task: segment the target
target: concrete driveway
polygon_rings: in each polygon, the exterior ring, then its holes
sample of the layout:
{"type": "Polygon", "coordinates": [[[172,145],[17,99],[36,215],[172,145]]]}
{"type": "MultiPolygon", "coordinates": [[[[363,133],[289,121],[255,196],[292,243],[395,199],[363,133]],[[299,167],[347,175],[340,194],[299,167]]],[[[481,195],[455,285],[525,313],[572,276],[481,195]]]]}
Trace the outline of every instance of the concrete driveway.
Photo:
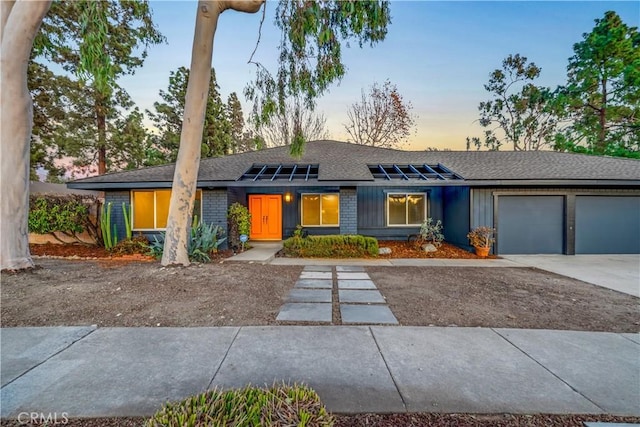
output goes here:
{"type": "Polygon", "coordinates": [[[537,268],[562,275],[638,297],[640,297],[640,255],[631,255],[505,255],[504,258],[519,264],[537,268]]]}

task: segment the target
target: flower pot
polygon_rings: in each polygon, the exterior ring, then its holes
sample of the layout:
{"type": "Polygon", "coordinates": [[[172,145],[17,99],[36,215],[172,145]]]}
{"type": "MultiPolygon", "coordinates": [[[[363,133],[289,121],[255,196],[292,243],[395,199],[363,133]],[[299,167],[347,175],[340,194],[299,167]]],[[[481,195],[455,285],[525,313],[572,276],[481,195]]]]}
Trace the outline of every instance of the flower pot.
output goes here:
{"type": "Polygon", "coordinates": [[[480,257],[487,257],[489,253],[490,249],[490,247],[474,247],[475,251],[475,254],[480,257]]]}

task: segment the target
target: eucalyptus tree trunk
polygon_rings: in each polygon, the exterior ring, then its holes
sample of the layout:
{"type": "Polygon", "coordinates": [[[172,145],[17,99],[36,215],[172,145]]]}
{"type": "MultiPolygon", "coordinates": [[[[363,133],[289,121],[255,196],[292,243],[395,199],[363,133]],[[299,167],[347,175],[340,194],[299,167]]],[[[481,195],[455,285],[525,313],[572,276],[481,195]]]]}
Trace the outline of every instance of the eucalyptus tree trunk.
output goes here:
{"type": "Polygon", "coordinates": [[[203,130],[211,68],[214,36],[220,14],[228,9],[250,13],[256,13],[260,8],[264,0],[243,1],[239,0],[223,1],[208,0],[198,2],[190,71],[186,94],[184,115],[180,143],[173,182],[162,261],[162,265],[189,265],[188,244],[192,212],[195,198],[201,150],[201,139],[203,130]]]}
{"type": "Polygon", "coordinates": [[[0,199],[0,268],[14,270],[29,268],[34,266],[29,250],[28,239],[29,183],[30,143],[33,113],[31,97],[27,87],[27,68],[34,40],[44,17],[50,6],[51,0],[43,1],[33,1],[25,0],[11,1],[1,0],[0,5],[0,141],[0,181],[2,181],[0,199]]]}

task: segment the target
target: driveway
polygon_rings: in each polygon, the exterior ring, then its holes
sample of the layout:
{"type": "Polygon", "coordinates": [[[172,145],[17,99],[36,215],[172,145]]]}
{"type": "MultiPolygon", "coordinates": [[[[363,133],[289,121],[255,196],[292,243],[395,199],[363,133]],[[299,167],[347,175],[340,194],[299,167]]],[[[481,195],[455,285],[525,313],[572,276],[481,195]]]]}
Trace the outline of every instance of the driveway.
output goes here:
{"type": "Polygon", "coordinates": [[[634,254],[630,255],[506,255],[502,257],[516,263],[541,269],[562,275],[638,297],[640,297],[640,255],[634,254]]]}

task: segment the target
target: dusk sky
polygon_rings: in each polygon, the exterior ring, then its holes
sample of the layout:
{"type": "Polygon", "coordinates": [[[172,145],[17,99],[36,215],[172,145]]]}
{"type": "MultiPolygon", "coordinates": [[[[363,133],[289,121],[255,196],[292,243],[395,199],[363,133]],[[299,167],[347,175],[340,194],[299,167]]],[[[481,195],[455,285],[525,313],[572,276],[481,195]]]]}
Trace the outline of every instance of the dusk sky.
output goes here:
{"type": "MultiPolygon", "coordinates": [[[[482,131],[477,123],[479,102],[490,98],[483,87],[491,71],[500,67],[503,59],[510,54],[520,53],[543,69],[537,84],[554,87],[565,82],[568,59],[573,53],[573,44],[582,40],[582,34],[593,29],[595,19],[602,18],[608,9],[617,12],[626,24],[640,26],[640,2],[580,2],[576,1],[554,2],[504,1],[484,2],[391,1],[392,20],[386,40],[374,46],[361,49],[356,44],[342,50],[348,71],[344,79],[319,100],[317,109],[325,114],[331,139],[346,140],[347,135],[343,128],[348,107],[360,99],[361,89],[388,79],[397,86],[399,91],[414,107],[413,112],[417,117],[417,130],[404,149],[422,150],[430,147],[464,150],[466,136],[480,136],[482,131]]],[[[195,17],[196,3],[191,1],[151,1],[155,22],[169,43],[152,47],[143,68],[137,70],[134,76],[123,78],[120,82],[142,109],[151,109],[154,102],[160,100],[158,90],[167,90],[169,73],[181,66],[189,67],[195,17]]],[[[254,66],[247,63],[256,43],[262,12],[250,15],[229,11],[221,15],[215,41],[213,61],[223,100],[232,92],[237,91],[246,113],[251,108],[242,94],[244,86],[253,79],[254,66]]],[[[269,1],[260,44],[256,58],[274,70],[279,34],[273,22],[277,2],[269,1]]]]}

